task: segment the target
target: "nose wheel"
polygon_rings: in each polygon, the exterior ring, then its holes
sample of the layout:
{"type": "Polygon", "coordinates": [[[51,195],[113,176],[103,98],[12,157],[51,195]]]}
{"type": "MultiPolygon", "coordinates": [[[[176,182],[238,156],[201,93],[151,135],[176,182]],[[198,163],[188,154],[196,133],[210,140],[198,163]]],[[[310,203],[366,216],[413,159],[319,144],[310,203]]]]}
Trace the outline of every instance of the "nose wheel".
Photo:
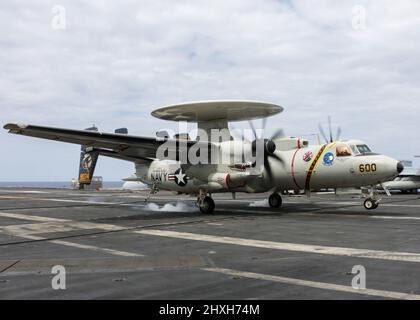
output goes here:
{"type": "Polygon", "coordinates": [[[276,193],[270,195],[268,199],[268,200],[270,207],[274,208],[278,208],[281,207],[282,203],[282,199],[280,195],[276,193]]]}
{"type": "Polygon", "coordinates": [[[379,202],[376,200],[369,198],[364,201],[364,206],[367,210],[371,210],[375,209],[379,206],[379,202]]]}
{"type": "MultiPolygon", "coordinates": [[[[364,205],[365,209],[369,210],[373,210],[377,208],[378,208],[379,204],[378,194],[377,190],[375,186],[372,186],[371,190],[364,202],[364,205]]],[[[386,191],[388,190],[384,188],[386,191]]]]}

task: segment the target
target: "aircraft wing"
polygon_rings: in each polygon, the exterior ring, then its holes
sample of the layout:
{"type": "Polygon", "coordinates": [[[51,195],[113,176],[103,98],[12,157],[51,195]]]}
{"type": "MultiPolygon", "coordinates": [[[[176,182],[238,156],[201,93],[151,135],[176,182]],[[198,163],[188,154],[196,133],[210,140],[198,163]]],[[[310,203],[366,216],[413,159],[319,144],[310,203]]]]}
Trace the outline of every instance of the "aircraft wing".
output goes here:
{"type": "Polygon", "coordinates": [[[409,167],[405,167],[403,171],[398,175],[401,177],[418,176],[420,176],[420,170],[419,168],[409,167]]]}
{"type": "MultiPolygon", "coordinates": [[[[106,133],[84,130],[79,130],[41,126],[10,123],[4,126],[4,129],[9,130],[10,133],[39,138],[57,141],[88,146],[99,150],[103,155],[130,161],[143,160],[150,160],[156,158],[156,150],[165,142],[169,141],[171,147],[177,150],[178,145],[174,139],[157,139],[154,137],[145,137],[122,134],[106,133]]],[[[205,147],[212,147],[209,142],[186,141],[188,147],[197,143],[204,144],[205,147]]]]}

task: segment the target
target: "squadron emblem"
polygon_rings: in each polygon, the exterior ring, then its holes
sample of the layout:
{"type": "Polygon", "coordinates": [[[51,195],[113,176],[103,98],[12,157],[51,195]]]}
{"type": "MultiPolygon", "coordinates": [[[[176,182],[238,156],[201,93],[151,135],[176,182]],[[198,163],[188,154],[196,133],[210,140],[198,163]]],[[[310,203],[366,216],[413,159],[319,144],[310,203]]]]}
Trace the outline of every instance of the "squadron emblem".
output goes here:
{"type": "Polygon", "coordinates": [[[335,157],[333,153],[329,152],[324,155],[323,160],[324,165],[325,165],[329,166],[333,164],[335,157]]]}
{"type": "Polygon", "coordinates": [[[89,153],[85,153],[83,158],[81,162],[81,165],[84,170],[89,170],[91,166],[93,161],[92,162],[92,158],[90,154],[89,153]]]}
{"type": "Polygon", "coordinates": [[[313,153],[310,151],[306,152],[303,156],[303,161],[308,162],[313,158],[313,153]]]}

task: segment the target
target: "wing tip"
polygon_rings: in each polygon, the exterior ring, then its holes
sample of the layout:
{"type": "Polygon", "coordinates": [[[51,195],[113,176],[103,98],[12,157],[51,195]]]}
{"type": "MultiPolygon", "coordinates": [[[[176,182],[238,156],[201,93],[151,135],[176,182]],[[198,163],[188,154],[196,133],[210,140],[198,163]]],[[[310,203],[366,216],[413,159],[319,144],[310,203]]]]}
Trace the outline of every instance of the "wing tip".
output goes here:
{"type": "Polygon", "coordinates": [[[13,123],[8,123],[4,125],[3,128],[7,130],[10,130],[14,128],[15,126],[15,124],[13,123]]]}
{"type": "Polygon", "coordinates": [[[28,127],[28,125],[20,123],[8,123],[4,125],[3,128],[7,130],[20,129],[24,129],[28,127]]]}

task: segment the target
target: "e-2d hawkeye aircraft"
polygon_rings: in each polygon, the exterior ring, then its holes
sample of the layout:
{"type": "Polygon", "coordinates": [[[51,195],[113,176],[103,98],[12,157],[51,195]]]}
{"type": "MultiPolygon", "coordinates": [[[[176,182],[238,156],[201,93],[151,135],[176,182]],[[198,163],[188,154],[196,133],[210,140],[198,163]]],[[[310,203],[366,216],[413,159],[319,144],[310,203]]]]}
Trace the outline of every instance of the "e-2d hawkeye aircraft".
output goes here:
{"type": "MultiPolygon", "coordinates": [[[[83,184],[89,184],[99,155],[130,161],[135,164],[135,176],[131,180],[141,181],[149,185],[153,194],[161,189],[174,191],[180,194],[189,194],[197,196],[197,204],[202,213],[212,213],[216,207],[211,195],[215,193],[230,193],[234,196],[236,192],[255,193],[272,192],[268,199],[270,207],[277,208],[282,205],[282,199],[279,193],[286,190],[305,190],[308,196],[313,189],[372,186],[372,191],[364,200],[364,207],[369,210],[378,208],[377,193],[374,186],[397,176],[403,169],[403,165],[398,161],[387,156],[373,153],[364,142],[357,140],[343,140],[310,146],[307,140],[276,135],[271,138],[258,138],[253,126],[254,140],[227,138],[219,140],[198,138],[193,140],[181,135],[176,135],[174,139],[160,133],[155,137],[145,137],[128,135],[126,129],[119,129],[114,133],[104,133],[91,130],[78,130],[10,123],[3,126],[11,133],[82,145],[82,150],[79,181],[83,184]],[[245,153],[251,153],[255,161],[246,161],[245,153]],[[200,159],[192,161],[188,156],[192,154],[200,159]],[[222,155],[228,161],[219,161],[222,155]],[[219,160],[206,162],[210,158],[219,160]],[[239,149],[239,156],[233,151],[239,149]]],[[[153,111],[152,115],[163,120],[196,122],[199,130],[210,136],[214,130],[224,130],[229,133],[228,122],[261,119],[283,112],[283,108],[275,104],[251,101],[202,101],[167,106],[153,111]]]]}

